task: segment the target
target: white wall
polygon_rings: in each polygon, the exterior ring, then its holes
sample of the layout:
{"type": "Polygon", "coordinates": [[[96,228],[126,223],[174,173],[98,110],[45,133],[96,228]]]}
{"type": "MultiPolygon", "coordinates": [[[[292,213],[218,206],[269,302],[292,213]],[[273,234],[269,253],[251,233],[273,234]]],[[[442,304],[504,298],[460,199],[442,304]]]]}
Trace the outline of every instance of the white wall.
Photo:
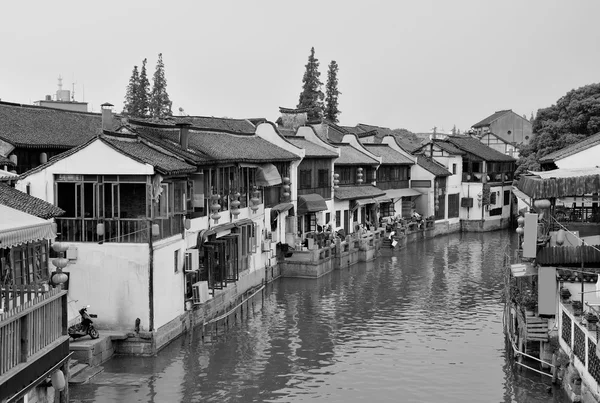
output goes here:
{"type": "Polygon", "coordinates": [[[571,168],[579,168],[594,167],[600,164],[598,162],[598,157],[600,154],[600,145],[597,145],[581,151],[573,155],[554,161],[558,168],[568,169],[571,168]]]}
{"type": "Polygon", "coordinates": [[[153,295],[154,293],[154,328],[157,329],[184,313],[184,297],[185,289],[183,265],[186,247],[183,239],[179,236],[174,236],[166,239],[154,242],[153,271],[154,283],[153,295]],[[175,251],[179,251],[178,269],[175,273],[175,251]]]}
{"type": "Polygon", "coordinates": [[[54,175],[58,174],[99,175],[154,175],[154,170],[151,165],[140,163],[116,151],[98,139],[81,150],[54,163],[39,171],[27,176],[18,182],[16,186],[19,190],[26,192],[26,186],[30,183],[30,194],[41,199],[54,204],[54,175]]]}
{"type": "Polygon", "coordinates": [[[81,306],[90,305],[88,312],[97,314],[98,318],[94,321],[100,329],[106,328],[127,330],[134,328],[136,318],[140,318],[142,327],[148,330],[149,322],[149,250],[147,244],[119,244],[105,243],[101,245],[94,243],[67,243],[72,248],[76,248],[78,256],[76,260],[71,260],[65,271],[70,272],[68,296],[69,306],[69,320],[75,319],[81,306]]]}
{"type": "Polygon", "coordinates": [[[411,182],[415,180],[427,180],[431,181],[431,188],[412,188],[415,190],[423,193],[423,196],[417,197],[415,201],[416,207],[416,211],[424,217],[428,217],[435,214],[434,205],[434,196],[433,198],[435,176],[430,172],[419,165],[415,164],[411,170],[411,182]]]}

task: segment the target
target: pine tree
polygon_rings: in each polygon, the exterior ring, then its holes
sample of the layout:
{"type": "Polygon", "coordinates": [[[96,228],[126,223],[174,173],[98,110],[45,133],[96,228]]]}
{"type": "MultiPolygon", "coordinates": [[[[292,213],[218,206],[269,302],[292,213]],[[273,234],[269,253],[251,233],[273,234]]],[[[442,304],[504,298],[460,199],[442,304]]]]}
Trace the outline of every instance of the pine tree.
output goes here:
{"type": "Polygon", "coordinates": [[[141,71],[139,77],[139,83],[136,96],[137,102],[139,109],[139,117],[146,117],[149,115],[150,101],[150,84],[147,76],[146,65],[147,61],[146,57],[143,61],[141,71]]]}
{"type": "Polygon", "coordinates": [[[140,77],[139,76],[138,67],[134,66],[126,91],[124,106],[123,110],[123,114],[129,116],[137,116],[138,109],[137,100],[137,96],[139,84],[140,77]]]}
{"type": "Polygon", "coordinates": [[[338,82],[337,75],[339,68],[336,61],[331,61],[328,68],[328,74],[326,88],[325,110],[324,113],[325,118],[329,120],[334,123],[339,123],[338,116],[341,112],[338,108],[338,97],[341,93],[338,89],[338,82]]]}
{"type": "Polygon", "coordinates": [[[308,114],[308,120],[320,119],[323,111],[323,101],[324,95],[321,89],[322,83],[319,79],[320,73],[318,70],[319,64],[318,59],[315,58],[314,53],[315,55],[314,47],[312,47],[311,51],[303,78],[303,89],[299,98],[298,108],[306,108],[311,110],[308,114]]]}
{"type": "Polygon", "coordinates": [[[162,59],[162,53],[159,53],[155,72],[153,76],[153,86],[150,98],[150,115],[154,118],[162,118],[168,116],[172,116],[172,111],[171,109],[172,103],[169,98],[166,88],[167,84],[164,72],[164,65],[162,59]]]}

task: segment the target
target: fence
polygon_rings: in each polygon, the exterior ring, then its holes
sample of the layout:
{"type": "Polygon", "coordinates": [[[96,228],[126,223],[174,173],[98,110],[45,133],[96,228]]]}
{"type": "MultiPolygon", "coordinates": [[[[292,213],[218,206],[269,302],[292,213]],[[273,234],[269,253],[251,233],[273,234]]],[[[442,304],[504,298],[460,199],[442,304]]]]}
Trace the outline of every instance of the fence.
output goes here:
{"type": "Polygon", "coordinates": [[[581,316],[576,316],[564,305],[560,303],[559,314],[559,334],[561,347],[568,354],[573,353],[575,367],[590,386],[595,390],[600,382],[600,360],[596,352],[597,348],[598,330],[597,326],[593,325],[594,329],[590,329],[581,323],[581,316]]]}
{"type": "Polygon", "coordinates": [[[53,290],[39,294],[32,299],[23,302],[0,315],[0,377],[20,364],[25,363],[34,355],[66,334],[66,322],[67,292],[60,289],[53,290]]]}

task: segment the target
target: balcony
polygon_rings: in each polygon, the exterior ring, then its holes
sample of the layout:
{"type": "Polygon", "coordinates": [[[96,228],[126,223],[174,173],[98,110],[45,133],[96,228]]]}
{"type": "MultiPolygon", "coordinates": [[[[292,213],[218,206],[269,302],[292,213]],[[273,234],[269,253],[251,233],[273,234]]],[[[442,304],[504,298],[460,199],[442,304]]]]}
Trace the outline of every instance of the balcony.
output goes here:
{"type": "Polygon", "coordinates": [[[24,287],[3,288],[0,296],[3,301],[3,312],[0,316],[0,338],[3,352],[0,356],[0,401],[11,397],[16,398],[38,384],[53,372],[62,367],[65,371],[69,354],[69,337],[67,333],[67,292],[60,289],[54,289],[47,291],[34,286],[24,287]]]}
{"type": "Polygon", "coordinates": [[[156,239],[161,239],[182,233],[184,226],[182,216],[178,215],[177,216],[166,218],[158,218],[151,220],[145,218],[141,219],[106,219],[56,218],[57,230],[61,241],[72,242],[98,242],[123,243],[147,243],[151,224],[158,224],[159,228],[159,235],[156,239]],[[104,236],[98,235],[97,227],[99,223],[104,223],[104,236]]]}

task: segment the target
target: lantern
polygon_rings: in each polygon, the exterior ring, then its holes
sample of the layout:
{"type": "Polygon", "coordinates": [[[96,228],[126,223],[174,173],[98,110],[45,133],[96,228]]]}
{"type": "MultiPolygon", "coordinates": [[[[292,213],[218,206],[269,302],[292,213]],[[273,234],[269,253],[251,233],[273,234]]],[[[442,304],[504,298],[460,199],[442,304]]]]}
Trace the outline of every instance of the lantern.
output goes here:
{"type": "Polygon", "coordinates": [[[102,236],[104,236],[105,232],[105,224],[103,223],[98,223],[97,226],[97,235],[101,237],[102,236]]]}
{"type": "Polygon", "coordinates": [[[152,236],[156,237],[160,235],[160,228],[158,224],[152,224],[152,236]]]}
{"type": "Polygon", "coordinates": [[[54,242],[56,243],[53,243],[52,247],[55,252],[60,253],[64,252],[68,250],[68,245],[58,242],[54,242]]]}
{"type": "Polygon", "coordinates": [[[9,157],[9,159],[14,165],[18,165],[17,163],[18,159],[16,155],[15,154],[11,154],[9,157]]]}
{"type": "Polygon", "coordinates": [[[43,152],[40,155],[40,162],[41,164],[45,164],[47,161],[47,154],[43,152]]]}
{"type": "Polygon", "coordinates": [[[560,246],[563,245],[566,239],[566,234],[564,230],[562,229],[561,229],[557,232],[556,239],[556,244],[560,246]]]}
{"type": "Polygon", "coordinates": [[[184,226],[186,230],[189,230],[191,227],[191,220],[189,218],[185,218],[184,222],[184,226]]]}
{"type": "Polygon", "coordinates": [[[284,177],[282,181],[283,181],[283,189],[284,191],[282,195],[285,199],[289,198],[291,195],[290,191],[291,187],[291,181],[289,177],[284,177]]]}
{"type": "Polygon", "coordinates": [[[518,225],[521,227],[524,225],[525,220],[523,216],[519,216],[519,218],[517,220],[518,225]]]}
{"type": "Polygon", "coordinates": [[[536,209],[546,209],[550,208],[551,204],[550,200],[546,199],[539,199],[534,201],[534,205],[536,209]]]}
{"type": "Polygon", "coordinates": [[[67,258],[62,258],[56,258],[52,260],[52,264],[58,268],[58,269],[62,269],[66,267],[67,266],[69,262],[67,258]]]}
{"type": "Polygon", "coordinates": [[[64,373],[60,370],[57,370],[52,374],[51,379],[52,387],[57,391],[63,391],[66,385],[64,373]]]}
{"type": "Polygon", "coordinates": [[[250,200],[252,204],[251,206],[250,206],[253,212],[256,212],[259,208],[260,200],[258,196],[259,196],[259,192],[255,187],[255,189],[252,193],[253,196],[252,197],[250,200]]]}
{"type": "Polygon", "coordinates": [[[523,236],[524,231],[523,227],[520,227],[516,228],[516,233],[521,236],[522,234],[523,236]]]}
{"type": "Polygon", "coordinates": [[[66,283],[68,279],[68,275],[61,271],[57,270],[56,272],[52,274],[51,281],[52,283],[57,284],[57,285],[66,283]]]}
{"type": "Polygon", "coordinates": [[[363,182],[363,172],[362,174],[363,169],[362,167],[358,167],[357,170],[357,183],[362,184],[363,182]]]}
{"type": "Polygon", "coordinates": [[[333,178],[333,187],[334,189],[338,189],[339,187],[339,176],[341,176],[337,173],[334,173],[333,178]]]}
{"type": "Polygon", "coordinates": [[[215,224],[216,224],[221,217],[219,213],[221,206],[217,201],[219,197],[214,198],[215,194],[210,198],[214,200],[213,204],[211,204],[210,209],[212,212],[211,219],[213,219],[215,224]]]}

